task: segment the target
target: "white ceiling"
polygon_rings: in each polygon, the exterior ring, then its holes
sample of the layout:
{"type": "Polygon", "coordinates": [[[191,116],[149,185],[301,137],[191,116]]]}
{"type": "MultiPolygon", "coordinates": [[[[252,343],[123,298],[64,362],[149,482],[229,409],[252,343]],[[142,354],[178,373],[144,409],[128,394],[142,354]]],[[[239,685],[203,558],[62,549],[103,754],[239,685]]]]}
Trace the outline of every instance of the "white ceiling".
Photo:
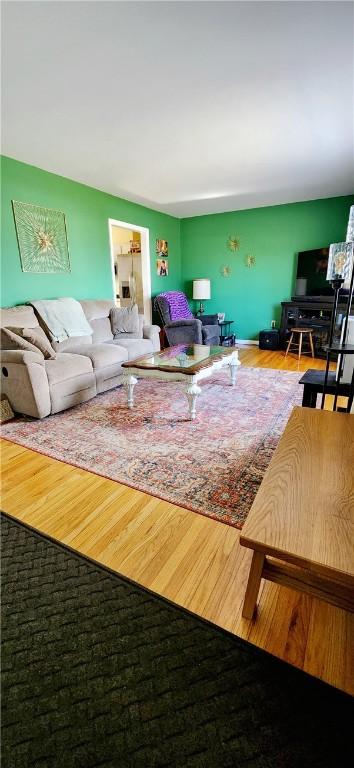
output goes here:
{"type": "Polygon", "coordinates": [[[186,216],[346,194],[354,191],[353,64],[353,2],[31,2],[3,2],[3,71],[2,152],[12,157],[177,216],[186,216]]]}

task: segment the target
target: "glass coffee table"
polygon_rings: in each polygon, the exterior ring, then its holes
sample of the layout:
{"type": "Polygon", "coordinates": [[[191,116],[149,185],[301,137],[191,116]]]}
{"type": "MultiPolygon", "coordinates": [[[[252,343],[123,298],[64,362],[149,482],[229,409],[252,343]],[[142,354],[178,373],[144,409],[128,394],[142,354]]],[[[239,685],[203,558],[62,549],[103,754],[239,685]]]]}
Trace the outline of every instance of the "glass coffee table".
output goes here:
{"type": "Polygon", "coordinates": [[[235,385],[237,368],[240,364],[238,357],[238,350],[232,347],[210,346],[195,344],[193,345],[179,345],[168,348],[162,351],[143,356],[123,363],[123,381],[127,394],[128,407],[133,409],[134,403],[133,394],[138,378],[150,378],[158,380],[165,380],[183,382],[188,402],[190,420],[196,419],[196,400],[202,389],[197,385],[200,381],[210,376],[215,371],[227,366],[230,372],[231,386],[235,385]]]}

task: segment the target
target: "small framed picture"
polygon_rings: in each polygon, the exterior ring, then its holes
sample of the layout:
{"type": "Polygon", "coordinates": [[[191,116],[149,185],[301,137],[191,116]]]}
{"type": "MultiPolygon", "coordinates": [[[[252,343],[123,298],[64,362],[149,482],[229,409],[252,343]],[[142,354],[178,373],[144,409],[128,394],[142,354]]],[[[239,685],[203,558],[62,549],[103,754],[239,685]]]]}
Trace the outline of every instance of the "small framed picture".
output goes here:
{"type": "Polygon", "coordinates": [[[159,258],[162,259],[168,256],[168,244],[167,240],[160,239],[156,239],[156,252],[159,258]]]}
{"type": "Polygon", "coordinates": [[[132,240],[130,240],[130,253],[134,254],[135,253],[141,254],[141,246],[140,241],[132,240]]]}
{"type": "Polygon", "coordinates": [[[157,276],[167,276],[168,274],[168,260],[164,258],[158,258],[156,261],[157,276]]]}

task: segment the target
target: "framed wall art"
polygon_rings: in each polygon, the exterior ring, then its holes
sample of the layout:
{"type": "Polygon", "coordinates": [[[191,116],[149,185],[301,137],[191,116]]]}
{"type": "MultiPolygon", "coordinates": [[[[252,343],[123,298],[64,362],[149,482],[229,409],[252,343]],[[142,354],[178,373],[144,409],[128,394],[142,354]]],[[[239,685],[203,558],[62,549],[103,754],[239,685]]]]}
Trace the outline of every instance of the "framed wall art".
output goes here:
{"type": "Polygon", "coordinates": [[[156,265],[157,275],[160,276],[168,276],[169,271],[168,260],[168,259],[163,258],[161,259],[157,259],[156,261],[156,265]]]}
{"type": "Polygon", "coordinates": [[[156,239],[156,253],[158,257],[162,259],[168,256],[168,240],[156,239]]]}
{"type": "Polygon", "coordinates": [[[12,203],[19,249],[22,269],[23,272],[40,273],[61,273],[70,272],[70,264],[67,237],[65,214],[59,211],[13,200],[12,203]]]}

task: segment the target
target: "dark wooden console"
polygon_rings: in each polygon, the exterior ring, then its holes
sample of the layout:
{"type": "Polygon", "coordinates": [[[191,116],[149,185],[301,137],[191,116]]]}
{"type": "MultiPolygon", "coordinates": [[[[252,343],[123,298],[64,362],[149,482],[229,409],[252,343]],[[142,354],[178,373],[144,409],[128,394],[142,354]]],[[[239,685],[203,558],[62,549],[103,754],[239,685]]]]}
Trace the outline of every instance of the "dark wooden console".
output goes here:
{"type": "MultiPolygon", "coordinates": [[[[281,302],[282,310],[280,330],[280,344],[281,348],[285,348],[292,328],[304,326],[312,328],[316,357],[326,358],[326,352],[325,347],[328,342],[330,325],[333,302],[331,297],[325,298],[308,298],[294,297],[291,301],[281,302]]],[[[338,311],[338,320],[340,314],[346,310],[346,304],[339,304],[338,311]]]]}

